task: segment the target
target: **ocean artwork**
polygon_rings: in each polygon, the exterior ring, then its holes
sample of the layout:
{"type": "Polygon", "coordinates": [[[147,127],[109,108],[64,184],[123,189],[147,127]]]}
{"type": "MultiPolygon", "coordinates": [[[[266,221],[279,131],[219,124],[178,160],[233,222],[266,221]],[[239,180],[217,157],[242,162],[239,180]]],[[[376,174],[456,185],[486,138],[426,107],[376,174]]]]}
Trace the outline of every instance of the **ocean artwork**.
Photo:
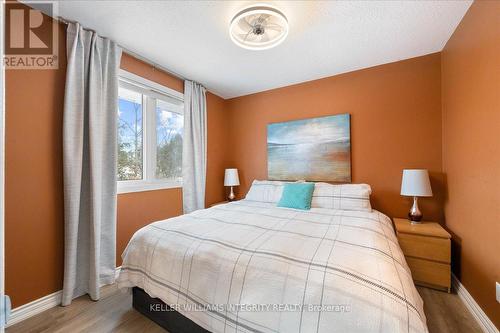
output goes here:
{"type": "Polygon", "coordinates": [[[268,166],[268,180],[297,180],[320,181],[343,183],[351,182],[350,118],[349,113],[330,116],[268,124],[267,131],[268,166]]]}

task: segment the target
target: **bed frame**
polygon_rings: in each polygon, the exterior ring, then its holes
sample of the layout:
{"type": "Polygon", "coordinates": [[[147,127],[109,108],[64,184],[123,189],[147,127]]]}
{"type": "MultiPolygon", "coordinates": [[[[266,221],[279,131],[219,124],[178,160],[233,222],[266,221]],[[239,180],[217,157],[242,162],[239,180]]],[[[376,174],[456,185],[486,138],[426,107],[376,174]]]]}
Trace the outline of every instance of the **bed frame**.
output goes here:
{"type": "Polygon", "coordinates": [[[210,332],[182,315],[178,312],[172,309],[161,300],[157,298],[152,298],[142,289],[138,287],[133,287],[132,291],[133,299],[133,308],[165,329],[170,333],[210,333],[210,332]]]}

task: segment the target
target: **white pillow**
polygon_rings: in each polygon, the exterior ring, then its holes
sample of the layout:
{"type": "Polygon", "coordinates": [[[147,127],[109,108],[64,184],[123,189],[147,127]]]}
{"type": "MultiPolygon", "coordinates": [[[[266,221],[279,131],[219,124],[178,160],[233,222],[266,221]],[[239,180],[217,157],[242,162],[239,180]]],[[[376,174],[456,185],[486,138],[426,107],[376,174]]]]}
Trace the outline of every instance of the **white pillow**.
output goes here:
{"type": "Polygon", "coordinates": [[[311,208],[322,208],[348,210],[367,211],[372,211],[370,201],[371,187],[367,184],[348,184],[336,185],[325,183],[316,183],[312,197],[311,208]]]}
{"type": "Polygon", "coordinates": [[[245,198],[247,200],[263,202],[277,203],[281,199],[283,188],[285,182],[277,181],[271,181],[263,180],[265,181],[254,180],[251,187],[248,192],[245,198]]]}

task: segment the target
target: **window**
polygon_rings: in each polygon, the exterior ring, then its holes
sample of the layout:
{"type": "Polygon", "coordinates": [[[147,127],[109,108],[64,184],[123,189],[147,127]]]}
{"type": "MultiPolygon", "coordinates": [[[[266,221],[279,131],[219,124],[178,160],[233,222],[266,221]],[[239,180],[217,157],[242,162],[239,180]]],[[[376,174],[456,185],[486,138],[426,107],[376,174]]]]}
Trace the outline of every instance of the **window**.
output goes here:
{"type": "Polygon", "coordinates": [[[162,179],[171,179],[182,180],[182,143],[183,115],[178,112],[168,103],[162,100],[157,100],[156,109],[156,177],[162,179]]]}
{"type": "Polygon", "coordinates": [[[143,179],[143,119],[142,94],[126,88],[120,87],[119,92],[118,121],[118,181],[133,180],[138,180],[143,179]]]}
{"type": "Polygon", "coordinates": [[[183,95],[170,89],[125,71],[121,71],[119,83],[118,120],[118,160],[117,164],[118,192],[123,193],[177,187],[182,187],[182,151],[183,119],[183,95]]]}

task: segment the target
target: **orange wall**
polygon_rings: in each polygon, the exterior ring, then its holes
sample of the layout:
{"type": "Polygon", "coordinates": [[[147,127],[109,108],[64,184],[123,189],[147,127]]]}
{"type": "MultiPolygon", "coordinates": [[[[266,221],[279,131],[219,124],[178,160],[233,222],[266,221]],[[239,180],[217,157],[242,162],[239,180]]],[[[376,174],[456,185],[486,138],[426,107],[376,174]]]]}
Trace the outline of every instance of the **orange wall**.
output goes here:
{"type": "Polygon", "coordinates": [[[448,192],[445,207],[446,226],[452,231],[454,243],[454,271],[466,288],[498,328],[500,328],[500,304],[495,301],[495,281],[500,281],[500,114],[500,1],[475,1],[446,45],[442,53],[443,150],[443,167],[447,178],[448,192]]]}
{"type": "MultiPolygon", "coordinates": [[[[62,124],[66,61],[65,57],[60,56],[58,70],[7,70],[5,74],[5,121],[6,125],[5,152],[5,292],[12,298],[13,308],[61,289],[63,274],[63,198],[62,155],[62,124]]],[[[65,55],[65,29],[60,25],[59,38],[59,55],[65,55]]]]}
{"type": "Polygon", "coordinates": [[[441,220],[443,188],[441,178],[441,109],[440,86],[440,54],[426,56],[402,61],[251,95],[229,100],[232,152],[230,161],[239,169],[242,186],[238,188],[240,194],[246,192],[253,179],[267,179],[266,127],[268,123],[346,113],[351,113],[352,179],[354,183],[367,182],[373,189],[372,205],[390,216],[406,216],[411,202],[399,195],[402,169],[407,168],[426,168],[430,170],[435,198],[421,200],[421,208],[427,218],[441,220]]]}
{"type": "MultiPolygon", "coordinates": [[[[65,26],[61,24],[59,35],[60,68],[56,70],[7,70],[6,75],[6,140],[5,229],[6,293],[12,297],[13,308],[62,289],[64,243],[62,160],[62,125],[64,90],[66,66],[65,52],[65,26]]],[[[118,195],[117,230],[117,265],[121,264],[120,256],[132,234],[141,227],[154,221],[182,214],[182,189],[161,190],[118,195]]],[[[208,92],[207,96],[208,148],[206,204],[224,200],[223,176],[225,167],[227,122],[224,116],[225,110],[224,100],[208,92]]],[[[122,68],[179,91],[183,92],[183,82],[124,53],[122,60],[122,68]]]]}
{"type": "Polygon", "coordinates": [[[207,162],[206,185],[205,202],[207,207],[211,204],[225,200],[226,196],[224,185],[224,169],[233,166],[227,162],[231,147],[231,143],[228,136],[229,128],[229,124],[227,114],[227,108],[225,100],[213,94],[207,93],[207,162]]]}
{"type": "Polygon", "coordinates": [[[170,75],[156,68],[125,53],[122,53],[122,55],[120,67],[125,70],[142,77],[163,85],[179,92],[183,93],[184,89],[184,82],[180,79],[170,75]]]}

